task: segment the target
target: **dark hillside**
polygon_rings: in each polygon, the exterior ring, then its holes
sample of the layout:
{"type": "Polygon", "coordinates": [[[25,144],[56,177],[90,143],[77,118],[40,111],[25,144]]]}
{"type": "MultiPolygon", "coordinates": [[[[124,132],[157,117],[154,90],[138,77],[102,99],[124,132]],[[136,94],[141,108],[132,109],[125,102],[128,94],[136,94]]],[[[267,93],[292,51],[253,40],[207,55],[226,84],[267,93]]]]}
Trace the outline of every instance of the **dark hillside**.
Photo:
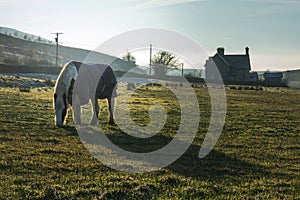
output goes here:
{"type": "MultiPolygon", "coordinates": [[[[56,53],[56,46],[52,44],[48,44],[29,41],[16,38],[2,34],[0,34],[0,65],[5,66],[12,66],[45,67],[55,67],[56,53]]],[[[59,46],[59,66],[63,66],[67,62],[71,60],[83,61],[90,52],[91,51],[87,50],[62,46],[59,46]]],[[[111,56],[105,54],[93,52],[97,58],[97,59],[105,63],[115,61],[111,64],[114,70],[122,71],[126,71],[130,69],[135,66],[133,64],[111,56]]]]}

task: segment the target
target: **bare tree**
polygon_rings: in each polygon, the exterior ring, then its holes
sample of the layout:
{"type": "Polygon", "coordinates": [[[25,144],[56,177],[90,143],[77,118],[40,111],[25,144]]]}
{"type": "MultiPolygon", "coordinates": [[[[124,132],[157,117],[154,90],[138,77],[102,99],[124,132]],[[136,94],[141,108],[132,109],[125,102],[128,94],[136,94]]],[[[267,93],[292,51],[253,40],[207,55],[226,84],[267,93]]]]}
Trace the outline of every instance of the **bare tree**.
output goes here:
{"type": "Polygon", "coordinates": [[[153,69],[156,75],[165,75],[169,70],[178,69],[178,68],[180,64],[175,56],[169,52],[165,51],[161,51],[157,53],[152,60],[153,65],[153,69]]]}
{"type": "Polygon", "coordinates": [[[122,59],[126,61],[131,62],[134,64],[136,64],[136,60],[134,56],[129,52],[127,52],[125,56],[122,57],[122,59]]]}

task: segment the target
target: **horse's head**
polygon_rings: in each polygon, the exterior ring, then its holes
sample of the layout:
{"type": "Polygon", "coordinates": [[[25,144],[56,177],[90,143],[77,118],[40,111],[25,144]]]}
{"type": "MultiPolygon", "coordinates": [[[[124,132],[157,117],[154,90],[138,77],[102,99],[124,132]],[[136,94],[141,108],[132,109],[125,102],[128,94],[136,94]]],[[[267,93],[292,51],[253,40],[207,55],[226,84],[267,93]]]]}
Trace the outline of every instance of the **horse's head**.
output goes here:
{"type": "Polygon", "coordinates": [[[62,126],[64,122],[67,112],[67,97],[65,93],[64,94],[60,94],[56,93],[54,95],[54,99],[53,103],[55,112],[55,125],[58,126],[62,126]]]}

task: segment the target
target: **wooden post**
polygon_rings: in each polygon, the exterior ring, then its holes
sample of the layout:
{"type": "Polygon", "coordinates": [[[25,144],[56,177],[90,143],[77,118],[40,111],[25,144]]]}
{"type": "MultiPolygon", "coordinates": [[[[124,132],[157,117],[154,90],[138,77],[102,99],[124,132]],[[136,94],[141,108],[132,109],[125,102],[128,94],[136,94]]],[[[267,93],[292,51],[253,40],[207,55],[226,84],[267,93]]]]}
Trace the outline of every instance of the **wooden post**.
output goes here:
{"type": "Polygon", "coordinates": [[[152,44],[150,44],[150,75],[151,77],[151,73],[152,59],[152,44]]]}
{"type": "Polygon", "coordinates": [[[56,67],[58,67],[58,44],[59,46],[58,42],[58,38],[60,34],[64,34],[63,33],[55,32],[57,33],[52,33],[50,34],[55,34],[56,36],[55,40],[56,42],[56,67]]]}

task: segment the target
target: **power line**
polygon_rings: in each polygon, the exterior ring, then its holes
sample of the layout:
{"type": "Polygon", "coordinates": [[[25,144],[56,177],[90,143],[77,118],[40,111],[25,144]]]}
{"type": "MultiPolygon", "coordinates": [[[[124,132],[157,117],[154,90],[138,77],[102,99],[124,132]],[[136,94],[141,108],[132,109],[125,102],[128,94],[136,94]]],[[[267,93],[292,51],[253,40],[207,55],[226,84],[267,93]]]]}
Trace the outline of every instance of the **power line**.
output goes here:
{"type": "Polygon", "coordinates": [[[152,44],[150,44],[150,65],[149,63],[150,67],[150,75],[151,77],[151,73],[152,59],[152,44]]]}
{"type": "Polygon", "coordinates": [[[55,40],[56,44],[56,67],[58,67],[58,44],[59,46],[58,42],[58,38],[60,34],[64,34],[63,33],[55,32],[57,33],[52,33],[50,34],[55,34],[56,36],[55,40]]]}

